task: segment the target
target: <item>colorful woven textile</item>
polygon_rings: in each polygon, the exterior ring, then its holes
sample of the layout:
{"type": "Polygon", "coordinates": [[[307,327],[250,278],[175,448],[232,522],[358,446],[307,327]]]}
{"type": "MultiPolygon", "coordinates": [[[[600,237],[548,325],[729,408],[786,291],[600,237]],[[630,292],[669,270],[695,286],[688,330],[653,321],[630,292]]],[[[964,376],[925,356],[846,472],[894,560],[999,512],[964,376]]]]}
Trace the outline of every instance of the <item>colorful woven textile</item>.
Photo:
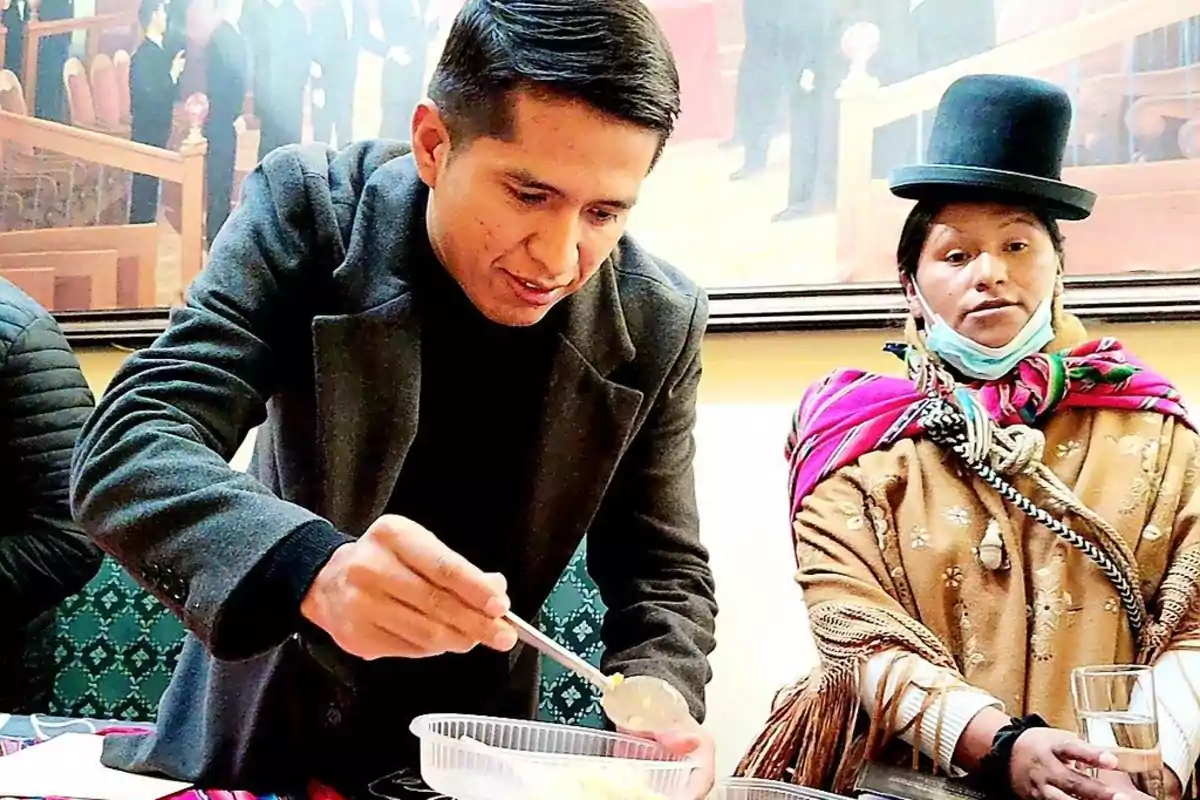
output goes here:
{"type": "MultiPolygon", "coordinates": [[[[1129,354],[1116,339],[1106,337],[1059,352],[1033,354],[1002,379],[972,385],[993,419],[1002,424],[1036,425],[1057,409],[1078,408],[1109,408],[1154,412],[1177,417],[1195,430],[1196,426],[1174,385],[1129,354]]],[[[789,481],[793,519],[803,501],[823,479],[871,452],[920,434],[919,413],[922,396],[909,379],[842,368],[811,386],[806,392],[795,415],[786,450],[791,467],[789,481]]]]}

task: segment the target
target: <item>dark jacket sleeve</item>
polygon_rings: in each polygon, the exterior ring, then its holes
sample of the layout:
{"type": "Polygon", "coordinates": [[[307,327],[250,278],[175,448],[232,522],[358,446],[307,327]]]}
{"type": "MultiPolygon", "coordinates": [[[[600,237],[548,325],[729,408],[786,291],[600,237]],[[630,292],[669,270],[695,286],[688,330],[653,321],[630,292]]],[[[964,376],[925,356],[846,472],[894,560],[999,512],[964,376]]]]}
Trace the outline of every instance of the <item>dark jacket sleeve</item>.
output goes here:
{"type": "MultiPolygon", "coordinates": [[[[324,149],[296,147],[275,150],[247,177],[241,203],[216,238],[207,266],[190,286],[184,306],[173,312],[167,329],[153,345],[132,355],[117,373],[79,441],[74,458],[71,501],[76,517],[95,541],[172,610],[209,650],[220,658],[244,658],[274,646],[292,632],[284,622],[299,623],[297,608],[284,620],[264,613],[281,602],[233,603],[230,599],[246,595],[245,580],[265,558],[293,534],[306,544],[293,550],[311,554],[316,541],[327,554],[348,539],[311,511],[276,497],[256,479],[233,469],[228,463],[250,430],[265,420],[265,404],[279,386],[281,371],[298,358],[296,348],[311,342],[311,297],[319,264],[336,263],[340,236],[326,175],[328,164],[324,149]]],[[[278,591],[294,595],[296,590],[281,579],[278,591]]],[[[280,571],[262,568],[257,575],[280,571]]]]}
{"type": "Polygon", "coordinates": [[[650,675],[665,679],[685,696],[694,717],[702,723],[705,713],[705,688],[712,676],[707,657],[715,647],[715,594],[707,550],[701,545],[693,466],[697,391],[701,373],[700,345],[707,318],[707,303],[698,297],[686,343],[644,425],[626,455],[588,537],[588,568],[608,609],[601,631],[606,650],[602,666],[607,674],[650,675]]]}
{"type": "Polygon", "coordinates": [[[102,556],[72,520],[68,500],[71,451],[93,405],[93,397],[71,349],[52,317],[39,317],[30,322],[13,341],[0,371],[0,425],[3,429],[3,440],[0,444],[0,473],[3,477],[4,513],[0,523],[0,603],[7,621],[24,624],[82,589],[98,570],[102,556]]]}

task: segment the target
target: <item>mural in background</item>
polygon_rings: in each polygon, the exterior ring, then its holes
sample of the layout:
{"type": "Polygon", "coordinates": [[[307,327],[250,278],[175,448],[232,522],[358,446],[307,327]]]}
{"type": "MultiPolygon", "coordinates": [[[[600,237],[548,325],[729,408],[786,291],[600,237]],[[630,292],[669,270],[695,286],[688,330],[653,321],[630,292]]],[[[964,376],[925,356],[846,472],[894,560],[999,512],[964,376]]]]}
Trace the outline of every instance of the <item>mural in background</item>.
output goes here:
{"type": "MultiPolygon", "coordinates": [[[[1069,226],[1068,274],[1093,275],[1147,270],[1173,272],[1200,269],[1200,15],[1200,0],[817,0],[810,2],[743,0],[735,4],[693,4],[716,17],[715,71],[692,84],[683,116],[712,114],[725,139],[692,122],[673,143],[647,186],[632,229],[655,251],[687,269],[709,288],[836,284],[895,280],[894,249],[909,203],[890,197],[884,180],[892,167],[921,161],[932,112],[944,88],[958,75],[980,71],[1038,75],[1068,88],[1077,110],[1064,178],[1097,191],[1101,196],[1092,219],[1069,226]]],[[[704,46],[676,38],[680,51],[704,46]]],[[[700,61],[681,58],[681,68],[700,61]]]]}
{"type": "MultiPolygon", "coordinates": [[[[1100,192],[1095,216],[1068,227],[1071,275],[1190,271],[1200,267],[1200,0],[670,0],[646,0],[672,42],[682,78],[683,110],[676,134],[650,178],[630,224],[636,237],[712,289],[892,281],[892,251],[907,204],[888,195],[884,182],[889,168],[920,159],[932,110],[946,84],[963,72],[1016,71],[1052,79],[1070,89],[1077,111],[1065,178],[1100,192]]],[[[0,272],[13,273],[12,254],[35,252],[47,228],[109,227],[113,231],[67,237],[88,255],[86,264],[63,265],[50,256],[12,276],[59,311],[170,305],[202,264],[202,249],[237,200],[240,181],[267,150],[290,141],[344,142],[379,135],[403,137],[461,0],[169,0],[159,40],[185,57],[178,77],[160,69],[158,91],[142,96],[142,117],[164,102],[170,107],[170,129],[148,141],[156,150],[135,152],[138,82],[131,64],[143,37],[132,0],[14,0],[0,0],[4,32],[0,110],[50,120],[107,137],[104,142],[44,130],[6,116],[0,131],[0,229],[0,272]],[[149,209],[151,233],[130,225],[131,194],[160,183],[162,200],[149,209]],[[155,178],[133,181],[141,169],[155,178]]],[[[146,216],[145,202],[132,210],[134,222],[146,216]]]]}

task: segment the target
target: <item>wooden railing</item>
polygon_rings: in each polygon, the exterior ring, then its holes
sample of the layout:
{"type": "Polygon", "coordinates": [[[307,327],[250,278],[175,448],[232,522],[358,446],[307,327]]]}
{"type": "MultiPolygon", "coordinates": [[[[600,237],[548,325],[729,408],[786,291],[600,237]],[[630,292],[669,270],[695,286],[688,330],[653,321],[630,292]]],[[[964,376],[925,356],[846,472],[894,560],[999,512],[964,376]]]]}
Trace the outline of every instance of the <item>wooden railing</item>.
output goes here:
{"type": "Polygon", "coordinates": [[[0,233],[0,275],[17,284],[46,308],[56,312],[63,310],[149,309],[160,306],[157,277],[159,250],[159,233],[157,224],[131,224],[25,230],[0,233]]]}
{"type": "MultiPolygon", "coordinates": [[[[57,35],[69,35],[79,31],[88,31],[85,46],[86,55],[85,63],[90,63],[91,59],[99,52],[100,38],[97,34],[105,30],[128,27],[135,39],[140,35],[137,13],[133,11],[48,21],[36,20],[36,8],[27,26],[21,77],[24,86],[26,103],[30,109],[35,108],[36,88],[38,74],[37,63],[41,38],[57,35]]],[[[62,80],[61,76],[56,76],[56,80],[62,80]]]]}
{"type": "Polygon", "coordinates": [[[193,120],[190,131],[177,152],[145,145],[94,131],[0,111],[0,142],[15,144],[61,154],[85,163],[89,162],[134,173],[150,175],[165,181],[181,184],[180,224],[181,272],[182,285],[186,286],[202,270],[205,247],[204,222],[205,190],[205,159],[208,144],[199,130],[200,120],[193,120]]]}
{"type": "Polygon", "coordinates": [[[950,84],[964,75],[994,72],[1032,75],[1102,50],[1128,42],[1138,36],[1197,15],[1197,0],[1127,0],[1117,5],[1001,45],[986,52],[888,86],[882,86],[869,73],[868,64],[878,47],[878,30],[871,25],[850,26],[843,38],[843,50],[851,61],[849,74],[839,87],[840,112],[838,142],[837,207],[838,260],[844,271],[854,272],[853,254],[861,249],[858,243],[871,229],[872,179],[872,154],[875,129],[934,107],[950,84]]]}

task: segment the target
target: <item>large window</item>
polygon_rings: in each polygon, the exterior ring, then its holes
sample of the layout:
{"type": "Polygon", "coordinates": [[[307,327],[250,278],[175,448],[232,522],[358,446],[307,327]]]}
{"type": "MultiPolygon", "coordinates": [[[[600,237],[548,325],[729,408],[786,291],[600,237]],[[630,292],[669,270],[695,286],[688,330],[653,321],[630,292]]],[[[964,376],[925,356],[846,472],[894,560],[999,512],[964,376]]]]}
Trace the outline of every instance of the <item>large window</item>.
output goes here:
{"type": "MultiPolygon", "coordinates": [[[[672,43],[683,82],[683,111],[676,134],[647,183],[629,229],[642,243],[694,276],[713,295],[714,327],[855,326],[888,323],[903,311],[895,289],[894,247],[908,205],[886,191],[889,169],[922,160],[934,106],[952,79],[976,71],[1044,76],[1069,90],[1076,112],[1063,177],[1101,195],[1092,219],[1066,225],[1071,304],[1088,313],[1130,318],[1147,314],[1193,316],[1200,306],[1200,0],[646,0],[672,43]]],[[[96,0],[85,16],[67,0],[0,0],[4,7],[6,73],[0,77],[0,272],[26,283],[82,332],[159,325],[201,263],[204,245],[263,149],[288,140],[346,141],[379,135],[404,135],[408,116],[387,110],[416,103],[387,82],[402,68],[427,79],[460,0],[397,0],[423,32],[425,46],[412,53],[385,46],[399,22],[382,23],[378,0],[360,5],[331,0],[245,0],[240,15],[214,0],[173,0],[166,10],[166,47],[187,52],[171,102],[175,124],[156,140],[137,143],[130,129],[130,58],[142,42],[134,0],[96,0]],[[246,85],[207,86],[208,63],[230,18],[248,50],[246,85]],[[305,37],[327,59],[354,64],[349,83],[313,66],[302,48],[263,48],[279,32],[305,37]],[[298,77],[287,92],[256,85],[253,74],[268,57],[298,77]],[[237,108],[231,136],[209,142],[197,120],[237,108]],[[294,106],[296,124],[264,136],[261,110],[294,106]],[[368,33],[372,46],[345,43],[339,20],[368,33]]]]}

